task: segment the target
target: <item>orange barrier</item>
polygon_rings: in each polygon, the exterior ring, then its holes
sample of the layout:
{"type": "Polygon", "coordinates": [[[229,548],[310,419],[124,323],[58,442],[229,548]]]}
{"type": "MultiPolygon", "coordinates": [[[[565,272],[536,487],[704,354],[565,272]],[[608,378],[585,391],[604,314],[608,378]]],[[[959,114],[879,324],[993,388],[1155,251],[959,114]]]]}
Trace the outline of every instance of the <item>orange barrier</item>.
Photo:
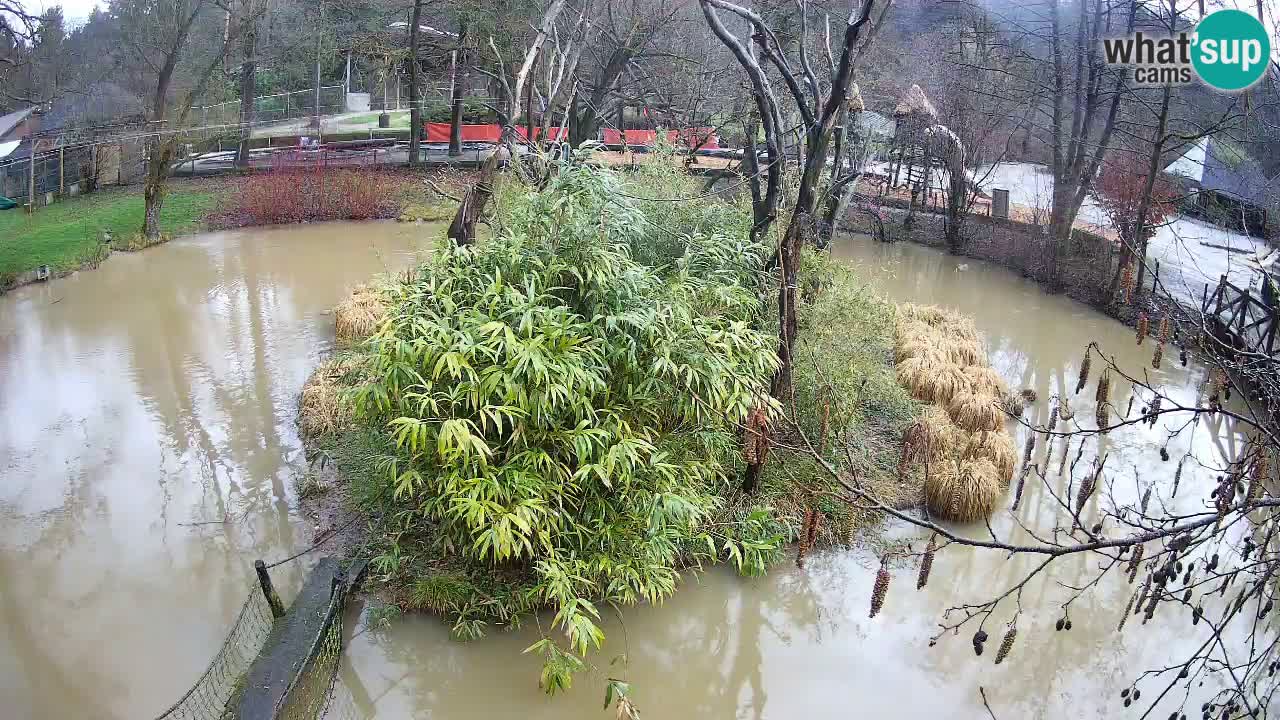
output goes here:
{"type": "MultiPolygon", "coordinates": [[[[666,132],[667,142],[702,149],[719,149],[718,140],[713,128],[688,128],[681,130],[671,130],[666,132]],[[698,142],[706,140],[699,147],[698,142]]],[[[624,144],[632,146],[649,146],[655,144],[657,140],[657,132],[652,130],[628,130],[604,129],[604,145],[620,145],[624,144]]]]}
{"type": "MultiPolygon", "coordinates": [[[[461,129],[461,141],[466,142],[475,142],[498,143],[501,138],[501,127],[496,124],[462,124],[461,129]]],[[[450,125],[446,123],[426,123],[426,143],[447,143],[450,139],[450,125]]],[[[559,127],[553,127],[548,129],[546,134],[548,138],[555,140],[567,135],[567,128],[563,130],[559,127]]],[[[522,126],[515,129],[521,138],[526,137],[526,128],[522,126]]],[[[535,137],[540,137],[542,133],[540,127],[535,127],[535,137]]]]}

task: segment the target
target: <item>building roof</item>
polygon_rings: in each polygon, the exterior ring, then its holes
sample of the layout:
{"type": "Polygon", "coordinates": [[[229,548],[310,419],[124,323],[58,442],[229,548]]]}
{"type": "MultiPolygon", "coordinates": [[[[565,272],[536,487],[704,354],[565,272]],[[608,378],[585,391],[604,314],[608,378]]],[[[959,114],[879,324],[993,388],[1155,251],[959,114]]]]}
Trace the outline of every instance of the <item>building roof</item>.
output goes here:
{"type": "Polygon", "coordinates": [[[873,111],[863,111],[855,115],[855,123],[859,133],[865,136],[873,135],[887,137],[893,136],[895,127],[895,120],[873,111]]]}
{"type": "Polygon", "coordinates": [[[1269,181],[1257,164],[1242,151],[1230,144],[1210,137],[1203,138],[1165,168],[1166,173],[1182,176],[1196,183],[1200,189],[1221,193],[1260,207],[1269,205],[1269,181]]]}
{"type": "Polygon", "coordinates": [[[33,106],[27,108],[9,113],[0,117],[0,138],[2,138],[21,122],[27,118],[36,108],[33,106]]]}

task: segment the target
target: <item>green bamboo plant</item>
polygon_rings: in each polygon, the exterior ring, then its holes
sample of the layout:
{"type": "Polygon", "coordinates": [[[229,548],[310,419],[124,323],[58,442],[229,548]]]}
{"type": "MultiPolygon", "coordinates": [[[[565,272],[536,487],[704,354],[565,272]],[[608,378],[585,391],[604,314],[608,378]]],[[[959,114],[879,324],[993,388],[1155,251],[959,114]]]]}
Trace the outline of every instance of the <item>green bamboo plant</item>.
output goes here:
{"type": "Polygon", "coordinates": [[[389,490],[392,537],[416,537],[437,561],[414,563],[393,541],[374,566],[388,575],[411,573],[418,604],[452,616],[458,637],[477,637],[491,625],[508,626],[542,607],[555,611],[550,630],[528,650],[545,658],[542,686],[549,693],[568,687],[588,652],[602,647],[601,604],[658,603],[674,591],[681,567],[728,560],[745,574],[763,574],[789,532],[766,507],[733,510],[727,500],[741,452],[736,428],[756,406],[768,403],[767,383],[776,365],[772,335],[755,330],[761,311],[756,282],[767,252],[746,242],[737,216],[722,229],[726,206],[658,219],[658,204],[630,198],[615,173],[584,165],[564,167],[544,189],[507,188],[493,239],[469,247],[449,246],[389,292],[390,309],[380,329],[360,350],[367,354],[364,377],[350,390],[358,418],[386,441],[379,476],[389,490]]]}

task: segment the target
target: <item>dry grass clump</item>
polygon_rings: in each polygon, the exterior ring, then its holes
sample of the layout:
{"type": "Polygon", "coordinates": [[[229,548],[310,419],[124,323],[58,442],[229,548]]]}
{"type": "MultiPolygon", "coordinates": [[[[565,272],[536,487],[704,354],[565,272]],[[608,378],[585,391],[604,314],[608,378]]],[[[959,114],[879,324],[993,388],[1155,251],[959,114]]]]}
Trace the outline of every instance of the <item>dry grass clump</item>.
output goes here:
{"type": "Polygon", "coordinates": [[[1000,405],[1000,400],[987,394],[974,392],[956,394],[947,404],[947,410],[953,422],[959,427],[970,432],[994,431],[1003,430],[1005,415],[1000,405]]]}
{"type": "Polygon", "coordinates": [[[1001,375],[993,369],[984,365],[971,364],[963,368],[963,374],[969,379],[972,391],[986,395],[1001,397],[1009,394],[1009,389],[1001,375]]]}
{"type": "Polygon", "coordinates": [[[972,320],[956,313],[936,306],[905,304],[898,307],[894,353],[897,380],[918,400],[932,404],[908,430],[909,456],[918,468],[927,465],[924,500],[935,514],[951,520],[970,521],[987,516],[1011,481],[1017,460],[1013,440],[1005,428],[1006,415],[1002,403],[1013,395],[1001,375],[989,366],[972,320]]]}
{"type": "Polygon", "coordinates": [[[357,286],[348,297],[334,308],[336,338],[342,343],[353,344],[370,337],[378,328],[386,312],[386,307],[381,289],[363,284],[357,286]]]}
{"type": "Polygon", "coordinates": [[[328,435],[350,426],[353,419],[352,409],[343,394],[349,383],[343,380],[358,368],[354,360],[333,358],[321,363],[303,386],[300,410],[299,426],[304,436],[314,438],[328,435]]]}
{"type": "Polygon", "coordinates": [[[900,384],[909,390],[914,398],[921,401],[945,404],[956,394],[969,391],[969,380],[959,367],[931,356],[907,358],[897,365],[896,376],[900,384]]]}
{"type": "Polygon", "coordinates": [[[918,458],[931,464],[938,464],[956,453],[960,444],[966,442],[962,432],[951,422],[945,411],[937,405],[929,404],[921,415],[907,431],[907,436],[912,444],[912,450],[918,458]]]}
{"type": "Polygon", "coordinates": [[[1017,454],[1012,437],[1006,432],[984,432],[969,435],[962,454],[965,459],[981,459],[991,462],[997,471],[997,480],[1003,488],[1008,486],[1012,478],[1017,462],[1017,454]]]}
{"type": "Polygon", "coordinates": [[[1000,482],[997,468],[987,459],[971,459],[962,461],[954,467],[940,468],[938,472],[931,472],[924,485],[925,502],[931,513],[946,520],[961,522],[973,522],[987,518],[991,513],[1004,490],[1000,482]]]}

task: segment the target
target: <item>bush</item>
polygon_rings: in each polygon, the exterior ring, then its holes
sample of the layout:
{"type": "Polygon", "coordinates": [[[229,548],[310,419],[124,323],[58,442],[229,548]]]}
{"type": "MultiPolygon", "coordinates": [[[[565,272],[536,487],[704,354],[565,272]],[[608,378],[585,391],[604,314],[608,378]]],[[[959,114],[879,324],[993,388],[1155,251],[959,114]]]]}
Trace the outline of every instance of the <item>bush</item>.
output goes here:
{"type": "MultiPolygon", "coordinates": [[[[450,614],[458,637],[478,636],[490,624],[513,624],[540,606],[556,610],[552,627],[566,634],[568,648],[547,637],[528,649],[545,656],[543,686],[549,693],[568,686],[585,653],[602,643],[597,603],[657,602],[674,591],[681,566],[731,559],[743,573],[761,573],[778,552],[787,532],[764,507],[742,507],[721,523],[740,463],[736,427],[763,400],[776,361],[773,336],[752,329],[762,309],[753,286],[766,250],[745,244],[735,222],[732,236],[712,229],[698,212],[662,231],[673,236],[655,267],[637,262],[636,253],[653,244],[660,230],[638,203],[627,198],[615,172],[579,165],[563,169],[543,191],[503,188],[494,239],[476,246],[443,248],[436,260],[388,291],[389,305],[383,326],[363,346],[372,366],[350,392],[360,421],[383,438],[372,481],[385,504],[381,511],[392,523],[374,568],[408,587],[407,604],[450,614]]],[[[682,181],[665,190],[688,192],[682,181]]]]}
{"type": "MultiPolygon", "coordinates": [[[[462,120],[463,124],[485,124],[497,122],[497,117],[492,108],[482,102],[464,98],[462,120]]],[[[450,104],[446,103],[432,106],[423,113],[423,122],[442,123],[451,123],[452,109],[450,104]]]]}
{"type": "Polygon", "coordinates": [[[393,180],[375,171],[358,169],[337,168],[309,170],[283,170],[250,175],[243,183],[233,201],[232,216],[236,225],[265,225],[332,220],[360,220],[393,217],[397,214],[398,204],[396,200],[397,186],[393,180]]]}

